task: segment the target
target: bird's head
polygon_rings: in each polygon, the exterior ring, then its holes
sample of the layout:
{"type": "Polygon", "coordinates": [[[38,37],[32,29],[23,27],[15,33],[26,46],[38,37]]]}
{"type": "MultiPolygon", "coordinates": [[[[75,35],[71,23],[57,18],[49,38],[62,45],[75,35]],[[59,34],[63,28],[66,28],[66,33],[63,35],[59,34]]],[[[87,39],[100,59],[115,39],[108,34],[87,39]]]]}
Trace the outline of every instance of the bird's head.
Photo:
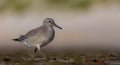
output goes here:
{"type": "Polygon", "coordinates": [[[59,26],[58,26],[52,18],[47,18],[43,21],[43,25],[54,26],[60,29],[63,29],[59,26]]]}

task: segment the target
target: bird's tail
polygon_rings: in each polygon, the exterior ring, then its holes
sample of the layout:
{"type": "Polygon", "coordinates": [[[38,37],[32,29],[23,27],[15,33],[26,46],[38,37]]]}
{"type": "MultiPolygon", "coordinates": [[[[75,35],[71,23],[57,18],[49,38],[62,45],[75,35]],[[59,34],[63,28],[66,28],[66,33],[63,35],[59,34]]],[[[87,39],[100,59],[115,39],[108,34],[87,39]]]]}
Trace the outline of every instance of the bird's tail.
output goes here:
{"type": "Polygon", "coordinates": [[[20,39],[16,38],[17,39],[11,39],[15,41],[20,41],[20,39]]]}
{"type": "Polygon", "coordinates": [[[23,35],[22,35],[18,38],[13,39],[11,40],[18,41],[22,41],[26,39],[27,38],[23,35]]]}

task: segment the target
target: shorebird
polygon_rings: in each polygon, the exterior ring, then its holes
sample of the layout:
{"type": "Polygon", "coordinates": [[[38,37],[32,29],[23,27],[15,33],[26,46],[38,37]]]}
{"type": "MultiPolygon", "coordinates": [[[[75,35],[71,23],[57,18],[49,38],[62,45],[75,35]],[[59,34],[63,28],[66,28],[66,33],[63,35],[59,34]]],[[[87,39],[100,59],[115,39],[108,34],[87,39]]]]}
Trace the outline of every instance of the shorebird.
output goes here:
{"type": "Polygon", "coordinates": [[[53,40],[55,35],[55,31],[53,27],[54,26],[60,29],[63,29],[59,26],[58,26],[52,18],[47,18],[43,21],[43,25],[30,31],[26,34],[24,35],[22,35],[18,38],[13,39],[11,40],[17,41],[24,44],[25,46],[29,47],[34,48],[34,53],[38,50],[40,54],[42,54],[45,58],[46,56],[46,55],[42,53],[40,49],[48,44],[53,40]]]}

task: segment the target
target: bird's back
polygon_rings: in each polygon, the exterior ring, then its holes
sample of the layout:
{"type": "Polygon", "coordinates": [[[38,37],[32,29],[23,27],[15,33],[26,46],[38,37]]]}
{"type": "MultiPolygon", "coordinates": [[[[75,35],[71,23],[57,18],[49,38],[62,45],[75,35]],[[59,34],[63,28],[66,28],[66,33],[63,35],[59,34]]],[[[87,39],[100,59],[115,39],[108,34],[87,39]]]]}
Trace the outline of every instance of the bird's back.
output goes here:
{"type": "Polygon", "coordinates": [[[24,35],[26,39],[25,40],[26,42],[33,46],[38,45],[36,44],[40,44],[41,47],[45,46],[47,44],[53,40],[55,32],[53,28],[54,27],[42,26],[41,27],[34,29],[30,31],[25,35],[24,35]]]}

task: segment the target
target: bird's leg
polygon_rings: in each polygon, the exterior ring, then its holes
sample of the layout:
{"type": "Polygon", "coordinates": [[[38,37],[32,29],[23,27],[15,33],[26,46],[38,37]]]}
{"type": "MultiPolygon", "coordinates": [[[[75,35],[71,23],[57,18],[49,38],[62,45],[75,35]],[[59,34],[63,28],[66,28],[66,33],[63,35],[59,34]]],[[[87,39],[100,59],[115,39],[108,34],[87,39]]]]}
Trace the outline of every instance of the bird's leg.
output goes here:
{"type": "Polygon", "coordinates": [[[36,52],[38,50],[36,46],[33,53],[33,58],[35,58],[36,52]]]}
{"type": "Polygon", "coordinates": [[[47,58],[47,56],[41,52],[40,47],[38,44],[37,48],[39,52],[43,57],[44,55],[44,58],[47,58]]]}
{"type": "Polygon", "coordinates": [[[36,48],[35,48],[34,51],[35,54],[38,49],[36,48]]]}
{"type": "Polygon", "coordinates": [[[47,56],[39,50],[39,53],[46,58],[47,58],[47,56]]]}
{"type": "Polygon", "coordinates": [[[33,60],[34,59],[36,55],[36,51],[38,50],[36,46],[33,52],[33,53],[28,60],[33,60]]]}

